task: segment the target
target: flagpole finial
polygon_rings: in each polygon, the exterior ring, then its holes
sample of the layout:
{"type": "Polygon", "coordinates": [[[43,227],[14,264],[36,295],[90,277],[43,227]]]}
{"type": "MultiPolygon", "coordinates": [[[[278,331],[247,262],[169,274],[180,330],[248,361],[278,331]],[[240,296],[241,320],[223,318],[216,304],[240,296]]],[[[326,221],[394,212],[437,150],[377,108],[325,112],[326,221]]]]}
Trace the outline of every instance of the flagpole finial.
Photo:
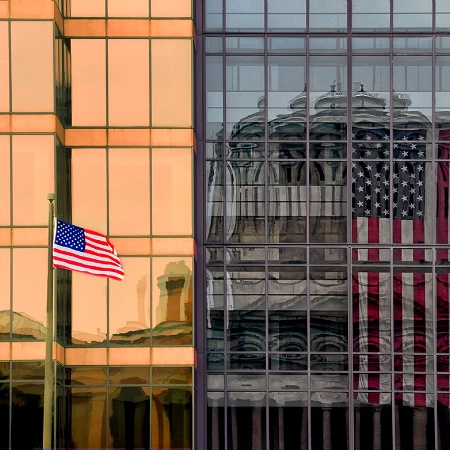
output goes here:
{"type": "Polygon", "coordinates": [[[50,193],[47,195],[47,199],[50,201],[54,201],[55,199],[55,195],[54,193],[50,193]]]}

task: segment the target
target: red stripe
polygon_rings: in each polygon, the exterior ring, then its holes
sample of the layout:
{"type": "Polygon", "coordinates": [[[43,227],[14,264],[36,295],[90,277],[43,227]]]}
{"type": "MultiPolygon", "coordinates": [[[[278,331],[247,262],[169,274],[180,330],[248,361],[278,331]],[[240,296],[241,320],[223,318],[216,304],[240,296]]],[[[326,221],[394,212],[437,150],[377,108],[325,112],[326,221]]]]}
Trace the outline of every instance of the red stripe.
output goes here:
{"type": "MultiPolygon", "coordinates": [[[[379,219],[369,218],[368,221],[368,243],[379,244],[380,240],[379,231],[379,219]]],[[[368,253],[368,261],[379,261],[379,247],[375,248],[369,248],[368,253]]]]}
{"type": "MultiPolygon", "coordinates": [[[[100,266],[105,265],[111,265],[111,264],[117,267],[121,266],[114,261],[111,261],[111,262],[99,260],[98,258],[92,258],[88,256],[83,256],[86,254],[90,255],[90,253],[86,252],[82,255],[76,254],[69,251],[64,251],[57,248],[54,248],[54,258],[55,258],[59,257],[56,255],[60,255],[59,258],[61,260],[65,260],[64,256],[71,256],[74,258],[76,258],[87,262],[91,262],[95,264],[100,266]]],[[[68,258],[67,261],[71,261],[68,258]]]]}
{"type": "Polygon", "coordinates": [[[113,274],[100,273],[96,273],[86,270],[82,270],[70,269],[63,265],[58,264],[54,262],[54,267],[55,267],[67,270],[76,271],[83,273],[88,273],[95,276],[106,278],[111,278],[120,281],[122,280],[122,277],[118,276],[116,276],[113,274]]]}
{"type": "Polygon", "coordinates": [[[83,268],[89,270],[95,270],[100,271],[111,272],[124,275],[124,271],[119,268],[115,268],[96,266],[88,265],[78,261],[74,261],[63,258],[57,257],[59,256],[53,256],[54,266],[61,267],[57,264],[63,263],[67,264],[71,266],[77,266],[75,267],[83,268]]]}

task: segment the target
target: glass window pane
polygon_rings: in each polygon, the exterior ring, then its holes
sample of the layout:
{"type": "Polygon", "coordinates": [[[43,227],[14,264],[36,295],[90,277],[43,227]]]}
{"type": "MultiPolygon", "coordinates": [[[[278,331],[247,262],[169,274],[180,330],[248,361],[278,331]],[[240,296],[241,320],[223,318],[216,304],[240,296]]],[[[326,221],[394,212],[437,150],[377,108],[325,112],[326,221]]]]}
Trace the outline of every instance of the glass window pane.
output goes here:
{"type": "Polygon", "coordinates": [[[72,206],[73,222],[83,227],[101,232],[106,232],[107,217],[106,210],[107,193],[106,179],[106,153],[104,149],[76,149],[72,151],[72,206]]]}
{"type": "Polygon", "coordinates": [[[149,448],[150,432],[150,388],[143,386],[122,386],[110,388],[108,393],[109,401],[109,448],[117,449],[132,448],[140,449],[149,448]]]}
{"type": "Polygon", "coordinates": [[[151,44],[151,55],[152,78],[151,82],[152,96],[152,126],[171,127],[192,127],[192,41],[187,39],[154,39],[151,44]]]}
{"type": "Polygon", "coordinates": [[[253,139],[260,140],[264,138],[265,121],[264,116],[264,62],[262,57],[256,56],[228,56],[226,62],[226,113],[227,117],[226,132],[228,137],[235,140],[246,139],[253,139]]]}
{"type": "Polygon", "coordinates": [[[72,68],[72,126],[101,126],[106,124],[106,47],[104,39],[72,39],[71,44],[72,68]]]}
{"type": "Polygon", "coordinates": [[[264,28],[264,2],[261,0],[226,0],[226,27],[228,31],[245,31],[252,30],[250,31],[263,30],[264,28]]]}
{"type": "Polygon", "coordinates": [[[122,0],[108,0],[108,17],[149,17],[149,0],[134,0],[131,2],[125,2],[122,0]]]}
{"type": "Polygon", "coordinates": [[[392,396],[388,393],[370,392],[368,393],[358,393],[357,399],[359,400],[355,405],[355,433],[354,437],[355,441],[355,450],[363,450],[373,445],[377,448],[390,449],[393,447],[392,440],[392,396]]]}
{"type": "Polygon", "coordinates": [[[347,28],[347,0],[324,0],[320,1],[312,1],[310,4],[310,31],[345,31],[347,28]]]}
{"type": "Polygon", "coordinates": [[[72,272],[72,339],[71,343],[74,345],[89,345],[101,343],[105,343],[107,326],[106,322],[107,308],[106,285],[106,278],[96,277],[76,272],[72,272]],[[86,315],[86,311],[91,312],[86,315]]]}
{"type": "Polygon", "coordinates": [[[432,0],[394,0],[394,9],[393,26],[395,31],[426,31],[431,29],[432,21],[432,0]]]}
{"type": "Polygon", "coordinates": [[[149,126],[149,40],[137,39],[130,40],[120,39],[108,40],[108,89],[109,111],[109,126],[149,126]]]}
{"type": "Polygon", "coordinates": [[[275,31],[279,30],[300,32],[306,30],[306,4],[305,0],[269,0],[267,8],[268,16],[268,31],[275,31]]]}
{"type": "Polygon", "coordinates": [[[74,388],[70,388],[71,400],[69,406],[70,410],[68,416],[71,420],[70,426],[71,428],[72,445],[76,448],[106,448],[106,417],[105,412],[107,407],[106,400],[106,388],[90,387],[74,388]]]}
{"type": "Polygon", "coordinates": [[[152,345],[192,345],[192,329],[193,297],[192,258],[185,258],[181,259],[174,257],[154,257],[152,261],[152,339],[152,345]]]}
{"type": "Polygon", "coordinates": [[[232,163],[227,166],[226,180],[226,186],[227,192],[232,193],[226,197],[227,202],[226,207],[227,218],[225,231],[227,241],[235,243],[249,243],[264,242],[265,230],[264,215],[265,217],[265,194],[264,185],[265,171],[264,162],[255,161],[257,162],[238,161],[232,163]]]}
{"type": "Polygon", "coordinates": [[[70,12],[72,17],[105,17],[105,0],[70,0],[70,12]]]}
{"type": "MultiPolygon", "coordinates": [[[[10,392],[9,388],[10,386],[8,382],[0,383],[0,447],[5,448],[10,448],[9,441],[9,437],[10,405],[10,392]]],[[[3,380],[3,375],[0,375],[3,380]]]]}
{"type": "Polygon", "coordinates": [[[47,194],[54,191],[54,135],[14,135],[12,139],[12,149],[13,181],[12,185],[13,193],[13,225],[48,225],[48,205],[47,194]]]}
{"type": "Polygon", "coordinates": [[[47,259],[47,250],[44,248],[15,248],[13,252],[13,321],[12,329],[13,339],[20,340],[28,340],[45,339],[46,327],[46,306],[47,290],[46,286],[47,268],[48,264],[47,259]],[[33,270],[29,270],[30,265],[30,261],[33,261],[33,270]],[[27,274],[27,282],[24,284],[24,273],[27,274]]]}
{"type": "Polygon", "coordinates": [[[192,367],[155,367],[155,365],[152,369],[152,385],[161,384],[192,384],[192,367]]]}
{"type": "Polygon", "coordinates": [[[10,137],[6,135],[2,135],[0,138],[0,225],[11,225],[11,217],[10,204],[11,200],[10,195],[10,174],[11,170],[10,161],[10,137]]]}
{"type": "Polygon", "coordinates": [[[445,0],[436,0],[436,31],[447,31],[450,26],[449,22],[450,16],[450,4],[445,0]]]}
{"type": "Polygon", "coordinates": [[[217,351],[224,350],[224,275],[222,270],[210,268],[206,273],[206,289],[207,309],[206,313],[207,321],[207,346],[209,351],[217,351]]]}
{"type": "Polygon", "coordinates": [[[209,161],[206,167],[205,176],[208,181],[206,196],[206,205],[205,220],[206,238],[209,243],[217,242],[223,242],[224,236],[224,197],[223,199],[224,192],[223,183],[224,185],[223,163],[218,161],[209,161]]]}
{"type": "Polygon", "coordinates": [[[11,420],[11,448],[42,448],[43,407],[44,389],[43,383],[12,383],[11,401],[12,405],[11,420]],[[23,426],[25,422],[27,425],[25,433],[23,426]]]}
{"type": "Polygon", "coordinates": [[[360,30],[366,32],[372,32],[389,31],[390,25],[390,0],[378,0],[375,9],[372,0],[359,0],[352,2],[353,12],[352,21],[353,31],[360,30]]]}
{"type": "Polygon", "coordinates": [[[152,17],[192,17],[192,0],[172,0],[169,2],[166,0],[151,0],[151,13],[152,17]]]}
{"type": "Polygon", "coordinates": [[[177,449],[192,450],[192,415],[193,407],[192,390],[186,387],[180,388],[154,387],[152,390],[152,411],[151,448],[177,449]]]}
{"type": "Polygon", "coordinates": [[[110,283],[109,306],[109,335],[110,345],[149,345],[150,341],[150,282],[149,278],[150,268],[150,258],[122,258],[123,265],[126,267],[126,278],[119,283],[110,283]]]}
{"type": "Polygon", "coordinates": [[[192,189],[192,148],[152,148],[152,235],[192,235],[192,198],[193,194],[192,189]]]}
{"type": "Polygon", "coordinates": [[[222,1],[212,0],[205,0],[205,25],[206,29],[210,31],[215,30],[220,30],[223,28],[222,19],[223,21],[222,7],[222,1]]]}
{"type": "Polygon", "coordinates": [[[206,67],[205,72],[206,80],[205,84],[206,88],[206,130],[205,135],[206,139],[217,140],[221,139],[223,132],[223,60],[221,56],[210,56],[206,58],[206,67]]]}
{"type": "MultiPolygon", "coordinates": [[[[450,107],[450,56],[436,56],[435,67],[435,85],[436,93],[435,100],[436,122],[435,139],[442,141],[450,141],[450,117],[449,113],[450,107]]],[[[443,146],[439,156],[443,159],[448,158],[448,151],[447,146],[443,146]]]]}
{"type": "Polygon", "coordinates": [[[110,148],[109,153],[109,231],[110,235],[150,235],[150,191],[149,168],[149,150],[145,148],[130,148],[122,149],[110,148]]]}
{"type": "Polygon", "coordinates": [[[53,38],[53,21],[12,21],[11,26],[11,53],[12,59],[11,63],[12,79],[12,112],[54,112],[54,95],[53,38]]]}
{"type": "Polygon", "coordinates": [[[9,102],[10,104],[9,73],[9,46],[8,25],[8,21],[1,21],[0,24],[0,112],[8,112],[10,108],[9,102]]]}
{"type": "MultiPolygon", "coordinates": [[[[10,325],[11,321],[10,317],[11,311],[11,307],[10,303],[11,297],[11,283],[10,279],[11,269],[11,262],[10,249],[0,248],[0,266],[2,269],[0,272],[0,307],[1,313],[0,340],[10,340],[10,325]]],[[[0,371],[0,381],[1,379],[1,369],[0,371]]]]}

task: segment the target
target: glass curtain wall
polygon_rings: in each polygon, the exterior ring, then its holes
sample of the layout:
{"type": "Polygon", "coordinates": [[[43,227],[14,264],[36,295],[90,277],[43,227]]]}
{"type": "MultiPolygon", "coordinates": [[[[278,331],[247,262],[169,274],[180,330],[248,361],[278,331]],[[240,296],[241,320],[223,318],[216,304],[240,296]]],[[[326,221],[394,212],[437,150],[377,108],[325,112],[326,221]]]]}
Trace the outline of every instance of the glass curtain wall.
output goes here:
{"type": "Polygon", "coordinates": [[[203,44],[203,122],[199,125],[204,153],[204,219],[202,224],[205,327],[206,429],[204,447],[211,450],[366,449],[445,449],[449,444],[449,208],[448,196],[450,124],[450,46],[448,18],[450,9],[440,0],[382,0],[376,3],[363,0],[238,2],[205,0],[201,37],[203,44]]]}

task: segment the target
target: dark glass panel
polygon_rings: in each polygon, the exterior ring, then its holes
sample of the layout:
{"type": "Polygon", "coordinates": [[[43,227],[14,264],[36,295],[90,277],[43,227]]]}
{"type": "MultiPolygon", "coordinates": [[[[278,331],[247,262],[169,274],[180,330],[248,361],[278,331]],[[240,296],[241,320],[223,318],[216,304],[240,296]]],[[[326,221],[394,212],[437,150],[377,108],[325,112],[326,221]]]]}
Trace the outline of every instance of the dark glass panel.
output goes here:
{"type": "Polygon", "coordinates": [[[105,413],[107,405],[106,402],[106,388],[89,387],[77,388],[74,387],[70,389],[71,398],[70,407],[72,441],[75,448],[101,448],[106,446],[106,418],[105,413]]]}
{"type": "Polygon", "coordinates": [[[158,367],[152,366],[152,384],[192,384],[192,367],[158,367]]]}
{"type": "Polygon", "coordinates": [[[306,93],[305,89],[306,85],[305,75],[306,67],[306,61],[305,57],[299,56],[270,56],[268,60],[268,101],[269,139],[274,140],[287,140],[291,139],[300,140],[306,140],[306,93]]]}
{"type": "Polygon", "coordinates": [[[257,247],[227,247],[226,252],[226,258],[227,264],[231,265],[238,264],[264,264],[265,260],[265,249],[257,247]]]}
{"type": "Polygon", "coordinates": [[[321,450],[331,448],[334,450],[347,450],[348,446],[348,394],[344,393],[326,392],[314,392],[311,396],[311,450],[321,450]]]}
{"type": "Polygon", "coordinates": [[[220,56],[207,56],[205,62],[205,73],[206,103],[206,123],[205,138],[213,140],[220,140],[223,136],[223,58],[220,56]]]}
{"type": "Polygon", "coordinates": [[[210,31],[215,30],[220,30],[224,27],[222,22],[223,18],[222,12],[223,10],[222,1],[212,0],[205,0],[205,25],[206,29],[210,31]]]}
{"type": "Polygon", "coordinates": [[[322,268],[311,268],[309,285],[310,301],[310,328],[311,326],[310,348],[312,352],[343,352],[347,351],[348,341],[348,290],[346,269],[337,272],[336,267],[324,267],[322,268]]]}
{"type": "Polygon", "coordinates": [[[326,265],[331,264],[347,264],[347,249],[343,248],[328,248],[310,248],[309,253],[309,260],[311,264],[319,265],[324,264],[326,265]]]}
{"type": "Polygon", "coordinates": [[[274,373],[269,373],[269,391],[306,391],[308,388],[308,376],[304,374],[293,373],[291,370],[286,372],[274,373]]]}
{"type": "Polygon", "coordinates": [[[191,389],[185,388],[171,388],[159,387],[152,390],[151,419],[151,448],[178,449],[183,449],[187,450],[192,448],[192,394],[191,389]]]}
{"type": "Polygon", "coordinates": [[[269,370],[293,370],[304,371],[308,369],[307,356],[308,355],[296,353],[291,352],[289,353],[269,353],[269,370]]]}
{"type": "Polygon", "coordinates": [[[239,353],[232,353],[228,354],[228,369],[230,370],[245,371],[249,370],[250,371],[256,370],[260,371],[266,369],[266,354],[262,353],[254,354],[256,353],[246,353],[243,352],[239,353]]]}
{"type": "Polygon", "coordinates": [[[310,142],[309,149],[309,154],[311,159],[335,159],[337,158],[342,159],[347,157],[347,143],[337,142],[327,142],[329,141],[322,142],[310,142]]]}
{"type": "MultiPolygon", "coordinates": [[[[443,56],[436,56],[435,63],[435,88],[436,92],[435,99],[435,128],[435,139],[442,141],[450,141],[450,75],[450,56],[443,56]]],[[[447,144],[439,146],[438,158],[449,159],[449,148],[447,144]]]]}
{"type": "Polygon", "coordinates": [[[79,367],[68,367],[69,374],[66,383],[73,386],[86,385],[98,386],[99,385],[105,385],[107,376],[106,367],[95,366],[93,367],[77,366],[79,367]]]}
{"type": "Polygon", "coordinates": [[[206,275],[207,325],[207,344],[208,350],[212,351],[223,350],[224,346],[224,279],[223,271],[215,270],[211,268],[206,271],[206,275]]]}
{"type": "Polygon", "coordinates": [[[278,264],[289,264],[302,265],[306,264],[306,248],[289,246],[283,247],[272,247],[268,249],[268,261],[269,265],[278,264]]]}
{"type": "Polygon", "coordinates": [[[237,54],[235,53],[254,54],[252,53],[260,54],[264,54],[264,38],[260,37],[241,37],[235,36],[233,37],[226,37],[225,40],[226,53],[231,54],[229,53],[237,54]]]}
{"type": "MultiPolygon", "coordinates": [[[[450,297],[449,270],[447,269],[437,268],[436,279],[435,281],[436,285],[436,338],[436,352],[448,354],[450,350],[449,346],[450,340],[450,297]]],[[[438,371],[443,371],[439,367],[439,362],[442,357],[438,357],[438,371]]],[[[445,366],[445,371],[449,371],[448,360],[445,366]]]]}
{"type": "Polygon", "coordinates": [[[265,129],[264,108],[265,104],[264,95],[264,64],[263,57],[257,56],[228,56],[226,60],[226,113],[227,117],[226,134],[231,140],[260,140],[264,138],[265,129]]]}
{"type": "Polygon", "coordinates": [[[354,418],[355,416],[355,432],[354,436],[355,446],[355,450],[369,450],[384,449],[388,450],[393,448],[392,435],[392,418],[391,395],[387,393],[358,393],[357,401],[355,403],[354,418]]]}
{"type": "Polygon", "coordinates": [[[44,385],[41,383],[12,383],[11,402],[12,413],[11,420],[11,448],[26,449],[42,448],[43,410],[44,385]]]}
{"type": "Polygon", "coordinates": [[[450,20],[450,4],[445,0],[436,0],[436,24],[435,22],[436,31],[448,31],[450,20]]]}
{"type": "Polygon", "coordinates": [[[206,179],[208,183],[206,197],[206,209],[205,218],[206,222],[205,226],[206,232],[206,238],[209,243],[219,243],[224,241],[224,192],[224,183],[223,162],[212,161],[207,163],[206,170],[206,179]]]}
{"type": "MultiPolygon", "coordinates": [[[[7,382],[2,382],[0,385],[0,448],[5,449],[12,448],[9,444],[9,433],[10,405],[10,384],[7,382]]],[[[0,372],[0,380],[4,380],[4,375],[0,372]]]]}
{"type": "Polygon", "coordinates": [[[271,392],[269,395],[269,448],[275,450],[308,450],[308,421],[307,394],[302,392],[271,392]]]}
{"type": "Polygon", "coordinates": [[[228,442],[232,444],[234,449],[239,450],[258,449],[262,449],[266,448],[266,392],[228,392],[227,422],[228,423],[227,432],[228,442]]]}
{"type": "Polygon", "coordinates": [[[263,162],[246,162],[236,161],[227,165],[226,181],[227,191],[227,195],[226,199],[227,209],[226,240],[235,243],[253,243],[265,241],[264,235],[265,195],[264,189],[265,175],[265,168],[263,162]]]}
{"type": "Polygon", "coordinates": [[[416,449],[430,450],[435,449],[434,420],[434,411],[431,404],[426,404],[422,399],[426,394],[416,394],[415,399],[413,394],[396,394],[395,421],[395,438],[396,448],[403,450],[416,449]]]}
{"type": "Polygon", "coordinates": [[[223,353],[210,353],[208,354],[207,355],[207,370],[210,371],[212,370],[217,371],[223,371],[225,366],[223,353]]]}
{"type": "Polygon", "coordinates": [[[344,371],[348,370],[348,355],[344,354],[311,354],[310,359],[310,369],[314,371],[344,371]]]}
{"type": "Polygon", "coordinates": [[[310,240],[313,242],[332,243],[337,242],[346,242],[347,238],[346,220],[347,210],[346,182],[347,174],[347,164],[339,162],[330,161],[328,162],[316,162],[310,163],[310,187],[309,192],[310,240]]]}
{"type": "Polygon", "coordinates": [[[269,190],[268,194],[269,222],[269,241],[274,242],[296,243],[306,241],[306,230],[307,166],[305,162],[300,161],[298,162],[271,162],[269,166],[269,190]]]}
{"type": "Polygon", "coordinates": [[[116,448],[120,449],[129,448],[149,448],[150,438],[150,388],[138,386],[123,386],[109,389],[109,448],[116,448]]]}
{"type": "Polygon", "coordinates": [[[225,450],[225,436],[224,413],[224,402],[223,393],[209,392],[207,400],[207,448],[213,450],[225,450]]]}

